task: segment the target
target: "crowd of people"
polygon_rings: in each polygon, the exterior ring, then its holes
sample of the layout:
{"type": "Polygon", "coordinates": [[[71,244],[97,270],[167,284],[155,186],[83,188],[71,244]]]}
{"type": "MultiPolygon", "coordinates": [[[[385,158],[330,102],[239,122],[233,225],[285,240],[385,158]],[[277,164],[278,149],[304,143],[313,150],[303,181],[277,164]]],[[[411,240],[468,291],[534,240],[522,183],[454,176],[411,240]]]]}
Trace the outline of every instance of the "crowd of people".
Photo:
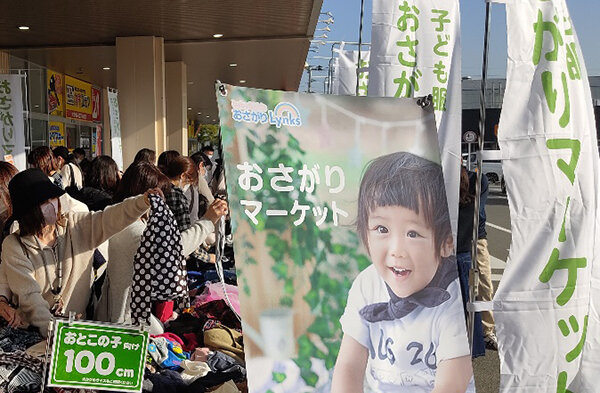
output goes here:
{"type": "MultiPolygon", "coordinates": [[[[28,156],[29,169],[19,172],[11,163],[0,161],[0,226],[2,230],[0,246],[0,391],[40,391],[42,357],[45,352],[49,323],[53,317],[64,317],[75,312],[76,318],[120,324],[149,326],[151,337],[145,373],[144,391],[161,392],[246,391],[243,344],[233,256],[231,251],[222,258],[228,268],[220,278],[216,271],[216,227],[228,214],[222,161],[214,159],[214,150],[208,146],[188,157],[172,149],[157,156],[153,150],[144,148],[137,153],[132,164],[122,173],[111,156],[100,156],[87,160],[84,149],[50,148],[44,146],[33,149],[28,156]],[[165,268],[175,274],[145,280],[142,273],[151,265],[155,272],[165,268]],[[185,293],[169,290],[181,279],[187,284],[185,293]],[[153,238],[156,227],[160,227],[162,239],[153,238]],[[230,296],[223,296],[223,286],[230,296]]],[[[476,175],[462,167],[456,259],[465,315],[469,294],[476,175]]],[[[485,226],[485,207],[488,190],[487,179],[483,176],[481,191],[476,266],[480,273],[478,300],[491,300],[492,292],[485,226]]],[[[497,349],[492,312],[474,314],[471,357],[483,356],[485,349],[497,349]]],[[[349,356],[350,362],[356,362],[356,356],[349,356]]]]}
{"type": "MultiPolygon", "coordinates": [[[[223,197],[224,183],[222,163],[213,161],[214,149],[207,147],[189,157],[172,150],[164,152],[157,158],[151,149],[140,149],[132,164],[122,174],[111,156],[99,156],[88,161],[82,148],[70,152],[64,147],[49,148],[44,146],[33,149],[28,156],[29,169],[20,172],[8,162],[0,161],[0,227],[2,231],[0,276],[0,391],[39,391],[41,380],[41,365],[51,318],[73,315],[80,319],[149,326],[151,336],[143,390],[154,392],[194,392],[213,391],[234,392],[245,389],[245,373],[239,309],[235,310],[230,299],[237,299],[236,275],[234,269],[226,269],[220,278],[215,269],[216,226],[228,216],[228,205],[223,197]],[[166,269],[184,276],[175,278],[172,273],[144,282],[144,269],[150,265],[156,270],[166,269]],[[148,247],[148,239],[159,231],[164,240],[156,239],[148,247]],[[186,291],[170,290],[180,284],[179,279],[186,283],[186,291]],[[217,296],[224,288],[229,294],[228,298],[217,296]]],[[[234,266],[231,250],[223,259],[226,268],[234,266]]]]}

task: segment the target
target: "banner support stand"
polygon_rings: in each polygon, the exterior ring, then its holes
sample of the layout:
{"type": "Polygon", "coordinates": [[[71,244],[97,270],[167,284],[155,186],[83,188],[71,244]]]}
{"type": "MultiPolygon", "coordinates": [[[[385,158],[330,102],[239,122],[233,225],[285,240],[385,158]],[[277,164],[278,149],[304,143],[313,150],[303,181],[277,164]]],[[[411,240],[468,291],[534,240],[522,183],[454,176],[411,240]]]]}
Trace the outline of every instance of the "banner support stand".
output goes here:
{"type": "MultiPolygon", "coordinates": [[[[469,282],[469,296],[468,303],[472,303],[476,298],[478,293],[479,275],[479,271],[477,267],[477,244],[479,224],[480,197],[481,193],[482,160],[481,153],[484,147],[485,128],[486,116],[486,105],[485,96],[487,75],[491,16],[491,4],[489,0],[486,0],[486,11],[484,33],[484,42],[482,66],[482,72],[480,96],[479,140],[478,138],[479,152],[477,159],[476,184],[474,207],[473,228],[470,277],[469,282]]],[[[473,347],[475,315],[473,311],[468,311],[468,322],[469,344],[472,352],[473,347]]]]}
{"type": "Polygon", "coordinates": [[[356,73],[357,81],[356,79],[355,95],[359,97],[359,85],[360,69],[362,50],[362,32],[363,28],[364,8],[364,0],[361,0],[361,4],[360,21],[359,30],[358,53],[358,59],[356,73]]]}

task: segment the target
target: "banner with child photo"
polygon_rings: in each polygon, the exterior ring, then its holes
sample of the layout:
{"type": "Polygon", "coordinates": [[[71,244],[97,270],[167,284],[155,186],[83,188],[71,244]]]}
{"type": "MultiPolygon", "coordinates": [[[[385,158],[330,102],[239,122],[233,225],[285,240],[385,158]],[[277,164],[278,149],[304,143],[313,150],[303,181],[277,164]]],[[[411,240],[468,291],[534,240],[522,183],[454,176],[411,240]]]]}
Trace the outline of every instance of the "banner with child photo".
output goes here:
{"type": "Polygon", "coordinates": [[[217,90],[225,169],[237,266],[249,392],[346,392],[364,385],[364,391],[384,392],[393,391],[429,392],[433,390],[474,391],[468,341],[441,166],[434,112],[429,99],[401,99],[327,96],[236,87],[219,84],[217,90]]]}

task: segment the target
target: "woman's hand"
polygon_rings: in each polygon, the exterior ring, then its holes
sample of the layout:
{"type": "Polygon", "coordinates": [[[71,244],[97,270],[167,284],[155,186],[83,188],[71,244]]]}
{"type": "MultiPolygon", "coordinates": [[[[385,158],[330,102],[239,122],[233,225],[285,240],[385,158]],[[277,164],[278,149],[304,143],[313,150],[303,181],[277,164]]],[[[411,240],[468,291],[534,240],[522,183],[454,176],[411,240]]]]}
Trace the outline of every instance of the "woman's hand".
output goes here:
{"type": "Polygon", "coordinates": [[[8,325],[14,328],[21,326],[22,322],[20,317],[16,309],[14,308],[2,298],[0,298],[0,316],[7,321],[8,325]]]}
{"type": "Polygon", "coordinates": [[[203,218],[210,220],[216,225],[219,219],[223,216],[228,215],[228,206],[227,202],[221,199],[215,199],[212,204],[208,207],[206,212],[203,218]]]}
{"type": "Polygon", "coordinates": [[[161,189],[159,188],[153,188],[148,190],[142,195],[144,195],[144,199],[147,205],[150,206],[150,204],[149,195],[154,194],[152,195],[157,195],[161,197],[163,199],[165,198],[163,193],[161,189]]]}

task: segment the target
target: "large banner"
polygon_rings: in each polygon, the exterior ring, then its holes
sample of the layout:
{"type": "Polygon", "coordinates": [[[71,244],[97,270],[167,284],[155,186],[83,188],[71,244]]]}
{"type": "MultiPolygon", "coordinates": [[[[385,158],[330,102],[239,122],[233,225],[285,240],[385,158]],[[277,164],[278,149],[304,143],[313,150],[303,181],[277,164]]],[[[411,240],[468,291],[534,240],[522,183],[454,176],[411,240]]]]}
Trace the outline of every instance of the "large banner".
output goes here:
{"type": "Polygon", "coordinates": [[[499,126],[498,139],[504,158],[503,167],[508,195],[513,236],[507,266],[494,299],[495,318],[501,360],[501,392],[569,392],[578,393],[598,391],[598,375],[600,360],[600,331],[599,318],[600,284],[598,226],[599,167],[595,124],[589,84],[578,40],[564,0],[539,1],[526,0],[507,4],[508,43],[508,59],[506,96],[499,126]]]}
{"type": "Polygon", "coordinates": [[[66,117],[69,118],[79,120],[92,121],[92,86],[91,84],[69,76],[65,76],[65,85],[66,117]]]}
{"type": "Polygon", "coordinates": [[[359,73],[359,79],[358,96],[366,96],[368,88],[368,71],[370,51],[362,51],[361,54],[360,64],[358,64],[358,50],[344,50],[343,46],[336,50],[338,54],[336,70],[332,82],[332,93],[336,95],[356,95],[357,68],[360,68],[359,73]]]}
{"type": "Polygon", "coordinates": [[[111,146],[111,155],[117,164],[120,170],[123,170],[123,163],[122,142],[120,126],[120,119],[118,99],[118,90],[110,88],[107,88],[107,93],[109,109],[111,146]]]}
{"type": "Polygon", "coordinates": [[[23,80],[24,76],[18,75],[0,75],[0,160],[11,162],[20,170],[26,170],[25,139],[25,135],[23,105],[22,96],[23,80]]]}
{"type": "Polygon", "coordinates": [[[439,140],[453,230],[456,234],[458,214],[459,173],[461,162],[461,75],[460,20],[458,0],[419,0],[403,1],[373,0],[372,41],[369,74],[368,95],[375,97],[414,97],[432,94],[438,128],[439,140]]]}
{"type": "Polygon", "coordinates": [[[431,391],[435,386],[446,391],[466,391],[471,378],[469,350],[439,153],[435,121],[431,105],[418,99],[361,98],[262,90],[221,85],[217,93],[242,317],[249,392],[349,392],[348,384],[365,384],[366,391],[431,391]]]}

